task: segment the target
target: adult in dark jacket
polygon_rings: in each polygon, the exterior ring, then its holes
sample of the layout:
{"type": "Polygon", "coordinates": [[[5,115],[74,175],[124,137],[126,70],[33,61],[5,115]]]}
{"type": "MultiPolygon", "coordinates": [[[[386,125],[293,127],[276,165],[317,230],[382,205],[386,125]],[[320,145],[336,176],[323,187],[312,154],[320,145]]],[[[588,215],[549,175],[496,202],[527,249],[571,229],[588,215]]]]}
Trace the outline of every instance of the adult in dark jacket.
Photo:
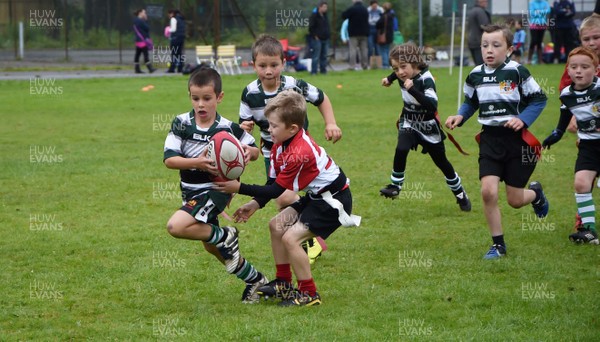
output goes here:
{"type": "Polygon", "coordinates": [[[572,1],[564,0],[554,1],[552,8],[552,12],[555,18],[554,29],[554,60],[560,62],[561,62],[561,49],[563,46],[565,50],[564,52],[566,57],[575,47],[576,37],[574,33],[576,29],[573,18],[575,14],[575,7],[572,1]]]}
{"type": "Polygon", "coordinates": [[[350,69],[356,70],[356,56],[358,51],[359,60],[363,70],[368,68],[368,33],[369,35],[368,11],[361,0],[353,0],[353,5],[351,6],[342,13],[342,18],[349,20],[348,28],[349,38],[349,61],[350,69]]]}
{"type": "Polygon", "coordinates": [[[322,74],[326,74],[328,48],[330,37],[330,29],[327,15],[328,5],[326,1],[319,1],[317,8],[317,11],[312,14],[309,20],[309,31],[312,54],[312,59],[311,74],[317,74],[319,67],[322,74]]]}
{"type": "Polygon", "coordinates": [[[488,0],[477,0],[476,5],[468,12],[468,46],[475,64],[479,65],[484,63],[481,51],[481,40],[483,32],[482,27],[491,23],[491,15],[487,10],[488,0]]]}
{"type": "Polygon", "coordinates": [[[145,39],[150,38],[149,29],[147,22],[147,15],[145,9],[139,9],[134,12],[134,16],[135,16],[133,24],[134,26],[134,38],[136,47],[134,59],[135,73],[142,73],[139,63],[139,59],[141,54],[143,54],[145,63],[150,73],[154,72],[155,70],[149,60],[149,47],[145,39]]]}
{"type": "Polygon", "coordinates": [[[169,30],[170,32],[170,40],[171,62],[170,66],[167,72],[174,73],[177,67],[177,72],[181,73],[185,59],[183,55],[185,36],[185,23],[183,15],[176,9],[171,9],[168,13],[170,20],[169,30]]]}
{"type": "Polygon", "coordinates": [[[395,16],[392,10],[392,6],[390,2],[385,2],[382,6],[384,10],[383,14],[379,20],[376,25],[377,31],[378,36],[383,33],[385,34],[385,42],[377,42],[382,59],[382,68],[388,69],[390,65],[389,58],[389,54],[390,46],[393,41],[394,31],[394,20],[395,16]]]}

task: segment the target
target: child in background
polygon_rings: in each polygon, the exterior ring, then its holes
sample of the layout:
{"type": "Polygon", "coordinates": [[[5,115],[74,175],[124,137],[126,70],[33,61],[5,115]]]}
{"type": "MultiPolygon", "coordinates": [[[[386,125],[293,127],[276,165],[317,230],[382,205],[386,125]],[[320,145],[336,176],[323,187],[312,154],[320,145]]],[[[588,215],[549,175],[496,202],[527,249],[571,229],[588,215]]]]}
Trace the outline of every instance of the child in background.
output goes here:
{"type": "MultiPolygon", "coordinates": [[[[241,127],[250,133],[256,123],[260,127],[261,143],[267,175],[267,184],[274,182],[268,177],[271,148],[273,144],[268,128],[268,122],[264,114],[266,104],[280,92],[289,89],[295,90],[303,95],[305,100],[317,106],[325,122],[325,138],[336,143],[342,136],[341,129],[337,126],[331,102],[326,94],[318,88],[302,80],[298,80],[291,76],[285,76],[281,74],[284,67],[284,54],[282,45],[278,40],[269,35],[261,35],[254,43],[252,47],[252,54],[254,69],[259,78],[245,87],[242,93],[239,114],[239,122],[241,127]]],[[[277,205],[280,210],[298,200],[299,196],[292,191],[286,191],[277,200],[277,205]]],[[[316,239],[306,243],[309,257],[313,263],[324,249],[316,239]]],[[[304,129],[308,129],[308,119],[306,117],[304,129]]]]}
{"type": "Polygon", "coordinates": [[[437,116],[437,106],[438,100],[433,76],[430,72],[423,56],[415,44],[403,44],[393,48],[389,55],[393,73],[386,78],[382,78],[382,85],[388,87],[398,78],[404,105],[398,123],[398,136],[391,177],[391,184],[380,190],[381,195],[391,199],[397,197],[402,189],[405,178],[405,171],[408,154],[411,149],[416,149],[420,144],[423,148],[423,153],[428,153],[435,164],[444,174],[446,183],[454,195],[461,210],[466,211],[471,211],[471,203],[462,185],[460,178],[447,158],[443,141],[446,137],[441,128],[437,116]]]}
{"type": "Polygon", "coordinates": [[[257,159],[259,152],[253,137],[234,123],[220,116],[217,112],[217,105],[223,98],[221,79],[219,73],[210,68],[202,68],[191,74],[188,83],[188,90],[193,109],[189,112],[178,115],[173,121],[165,142],[163,161],[167,168],[179,170],[180,175],[183,204],[181,208],[174,213],[167,223],[167,230],[173,237],[201,241],[208,252],[212,254],[221,262],[225,264],[228,273],[234,274],[247,284],[242,297],[242,303],[258,303],[257,288],[267,283],[267,279],[246,260],[240,256],[237,229],[233,227],[220,227],[218,217],[232,197],[212,189],[212,176],[219,174],[211,159],[206,156],[208,143],[213,135],[221,131],[228,131],[238,138],[243,145],[246,162],[257,159]]]}
{"type": "MultiPolygon", "coordinates": [[[[579,34],[582,46],[588,48],[596,53],[596,55],[600,57],[600,1],[597,1],[595,11],[594,9],[594,14],[584,19],[581,24],[579,31],[579,34]]],[[[566,64],[559,86],[559,92],[561,92],[570,85],[572,81],[568,73],[568,67],[566,64]]],[[[571,133],[576,133],[577,131],[576,119],[573,116],[566,130],[571,133]]],[[[577,212],[574,228],[576,232],[582,227],[582,220],[578,213],[577,212]]],[[[595,75],[600,76],[600,68],[595,75]]]]}
{"type": "Polygon", "coordinates": [[[514,49],[512,55],[511,54],[512,59],[518,63],[520,63],[520,59],[524,52],[524,47],[526,39],[526,33],[522,26],[522,20],[518,19],[519,20],[514,21],[515,33],[514,32],[513,45],[514,49]]]}
{"type": "Polygon", "coordinates": [[[528,189],[524,189],[536,166],[540,144],[528,130],[543,110],[547,101],[546,95],[525,67],[509,59],[513,40],[512,33],[507,27],[498,25],[486,25],[482,36],[481,47],[484,64],[475,67],[468,76],[464,85],[465,100],[457,115],[448,117],[445,126],[451,129],[461,126],[479,109],[478,122],[483,126],[480,134],[479,173],[485,215],[493,243],[484,258],[489,260],[506,256],[506,248],[498,203],[499,182],[505,181],[507,202],[512,208],[520,208],[531,203],[535,213],[540,219],[548,214],[549,204],[539,182],[531,182],[528,189]]]}
{"type": "Polygon", "coordinates": [[[237,193],[254,197],[251,201],[245,204],[233,213],[236,220],[245,222],[257,210],[263,207],[270,199],[277,198],[286,191],[305,191],[306,195],[281,211],[269,223],[272,250],[276,268],[276,279],[258,289],[256,293],[284,299],[279,305],[286,306],[309,306],[322,304],[312,275],[309,262],[300,245],[301,242],[319,236],[325,239],[340,226],[357,226],[360,222],[359,217],[350,215],[352,208],[352,198],[347,177],[336,163],[303,129],[306,117],[306,102],[303,95],[289,90],[281,92],[266,105],[265,114],[269,124],[269,131],[273,144],[270,156],[271,160],[269,176],[274,179],[273,183],[264,186],[243,184],[238,181],[221,182],[215,183],[215,189],[228,193],[237,193]],[[292,268],[296,276],[299,290],[292,289],[292,268]]]}
{"type": "Polygon", "coordinates": [[[572,85],[561,92],[561,114],[557,127],[544,141],[543,146],[548,149],[561,139],[572,117],[577,120],[578,134],[579,141],[577,158],[575,166],[575,179],[574,183],[576,204],[582,222],[576,233],[570,234],[569,239],[576,243],[599,244],[598,235],[595,223],[595,207],[593,202],[592,193],[595,178],[600,174],[600,110],[599,106],[600,100],[600,84],[596,72],[599,63],[597,52],[583,47],[577,47],[569,55],[567,63],[567,69],[572,81],[572,85]]]}

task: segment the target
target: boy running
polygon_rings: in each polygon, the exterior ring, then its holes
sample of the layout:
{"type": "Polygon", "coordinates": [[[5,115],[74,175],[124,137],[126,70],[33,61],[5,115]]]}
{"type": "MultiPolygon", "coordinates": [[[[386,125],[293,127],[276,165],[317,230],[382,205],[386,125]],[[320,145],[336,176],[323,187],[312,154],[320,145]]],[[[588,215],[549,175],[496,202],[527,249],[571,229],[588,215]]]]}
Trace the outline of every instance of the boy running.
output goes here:
{"type": "Polygon", "coordinates": [[[464,85],[465,100],[457,115],[448,117],[445,124],[450,129],[460,126],[479,109],[478,122],[483,125],[479,138],[479,174],[485,215],[493,243],[484,258],[489,260],[506,256],[506,248],[498,203],[499,182],[505,181],[507,201],[512,208],[520,208],[531,203],[537,216],[541,218],[548,214],[549,204],[539,182],[531,182],[528,189],[524,189],[535,168],[541,146],[528,130],[543,110],[547,101],[546,95],[525,67],[509,59],[512,49],[513,36],[509,28],[499,25],[485,25],[482,37],[481,48],[485,63],[477,66],[469,73],[464,85]]]}
{"type": "Polygon", "coordinates": [[[466,211],[471,211],[471,203],[462,185],[460,178],[447,158],[443,141],[446,137],[441,128],[437,113],[437,106],[438,100],[436,92],[434,79],[417,46],[409,43],[394,47],[389,54],[389,58],[393,73],[386,78],[382,79],[382,85],[388,87],[398,78],[404,105],[398,121],[398,136],[391,178],[392,183],[380,190],[381,195],[390,198],[394,198],[398,196],[402,188],[405,178],[406,163],[409,151],[421,145],[424,153],[428,153],[435,164],[444,174],[446,183],[454,195],[461,210],[466,211]]]}
{"type": "Polygon", "coordinates": [[[257,288],[267,283],[267,279],[246,260],[240,256],[237,229],[233,227],[219,227],[218,216],[225,208],[232,196],[212,189],[212,177],[218,174],[217,169],[206,155],[209,141],[215,133],[226,130],[236,136],[243,145],[246,162],[257,159],[259,152],[253,137],[234,123],[220,116],[217,112],[217,105],[223,98],[222,85],[220,75],[215,70],[208,68],[201,68],[190,76],[188,83],[188,90],[193,109],[189,112],[178,115],[173,121],[164,146],[164,164],[171,169],[178,169],[180,174],[183,206],[172,215],[167,224],[168,231],[173,237],[201,241],[208,252],[212,254],[225,265],[227,272],[235,275],[247,284],[242,296],[242,303],[256,303],[259,299],[256,292],[257,288]]]}
{"type": "Polygon", "coordinates": [[[572,80],[572,84],[561,92],[560,98],[562,103],[560,119],[556,128],[543,142],[543,146],[548,149],[561,139],[573,116],[577,121],[579,143],[578,148],[578,154],[575,166],[575,198],[579,215],[581,219],[581,224],[577,231],[569,236],[570,240],[576,243],[600,244],[595,223],[595,208],[592,196],[592,190],[594,186],[594,181],[600,172],[600,86],[596,72],[599,62],[596,52],[584,47],[577,47],[569,54],[567,65],[568,73],[572,80]]]}
{"type": "MultiPolygon", "coordinates": [[[[258,78],[247,86],[242,93],[239,114],[239,122],[241,127],[250,133],[256,123],[260,129],[262,152],[264,158],[268,184],[274,181],[268,177],[270,154],[273,143],[268,129],[269,125],[264,112],[266,104],[280,92],[289,89],[293,89],[302,94],[307,102],[317,106],[325,122],[325,139],[335,142],[342,138],[342,133],[336,122],[332,106],[328,96],[320,89],[302,80],[298,80],[291,76],[285,76],[281,74],[285,64],[283,47],[279,41],[270,35],[262,35],[253,43],[252,50],[253,65],[258,78]]],[[[286,191],[276,200],[278,208],[282,209],[298,200],[299,196],[292,191],[286,191]]],[[[321,253],[323,246],[315,239],[305,243],[312,264],[321,253]]],[[[306,118],[304,129],[308,130],[308,118],[306,118]]]]}
{"type": "Polygon", "coordinates": [[[276,268],[276,279],[258,289],[259,295],[272,296],[283,299],[281,306],[309,306],[321,304],[321,298],[317,291],[310,268],[310,264],[300,245],[301,242],[319,236],[325,239],[341,225],[352,226],[359,224],[359,217],[350,215],[352,208],[352,198],[347,179],[343,172],[322,147],[318,146],[303,128],[306,116],[306,102],[303,96],[293,91],[285,91],[280,93],[266,105],[265,114],[269,124],[269,131],[273,144],[270,156],[271,160],[269,176],[275,180],[272,184],[262,186],[244,184],[237,181],[219,182],[215,184],[215,189],[228,193],[237,193],[255,197],[251,201],[245,204],[233,213],[236,220],[245,222],[257,210],[263,207],[270,199],[277,198],[287,190],[295,192],[305,191],[306,195],[281,211],[269,222],[272,250],[276,268]],[[292,289],[292,268],[297,278],[298,290],[292,289]]]}

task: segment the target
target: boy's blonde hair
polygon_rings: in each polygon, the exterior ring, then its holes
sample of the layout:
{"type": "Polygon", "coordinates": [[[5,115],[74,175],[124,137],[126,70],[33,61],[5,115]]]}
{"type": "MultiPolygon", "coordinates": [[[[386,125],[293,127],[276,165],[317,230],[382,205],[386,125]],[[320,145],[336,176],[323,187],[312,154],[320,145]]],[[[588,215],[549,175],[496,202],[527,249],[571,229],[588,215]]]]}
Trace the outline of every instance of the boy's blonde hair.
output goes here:
{"type": "Polygon", "coordinates": [[[577,55],[581,55],[590,57],[595,68],[596,67],[597,68],[599,64],[599,58],[595,52],[588,48],[580,46],[574,49],[570,52],[568,56],[567,65],[569,65],[570,60],[572,56],[577,55]]]}
{"type": "Polygon", "coordinates": [[[583,31],[588,30],[594,28],[600,28],[600,16],[592,15],[593,16],[586,17],[582,22],[579,29],[579,35],[581,36],[583,32],[583,31]]]}
{"type": "Polygon", "coordinates": [[[279,41],[275,37],[265,34],[261,34],[253,44],[251,49],[252,53],[252,60],[256,62],[256,58],[259,53],[266,56],[279,56],[283,62],[284,58],[284,54],[283,47],[279,41]]]}
{"type": "Polygon", "coordinates": [[[507,43],[507,48],[509,48],[513,46],[513,34],[509,27],[505,25],[494,24],[490,24],[489,25],[485,25],[482,29],[484,33],[491,33],[499,31],[501,31],[507,43]]]}
{"type": "Polygon", "coordinates": [[[412,66],[422,70],[428,66],[425,59],[418,46],[413,43],[408,43],[394,46],[389,54],[390,66],[392,60],[398,61],[400,64],[405,63],[411,64],[412,66]]]}
{"type": "Polygon", "coordinates": [[[290,89],[281,92],[267,102],[264,112],[265,116],[268,118],[272,115],[276,115],[287,128],[294,124],[298,125],[299,129],[303,127],[307,113],[306,104],[306,100],[302,95],[295,91],[290,89]]]}

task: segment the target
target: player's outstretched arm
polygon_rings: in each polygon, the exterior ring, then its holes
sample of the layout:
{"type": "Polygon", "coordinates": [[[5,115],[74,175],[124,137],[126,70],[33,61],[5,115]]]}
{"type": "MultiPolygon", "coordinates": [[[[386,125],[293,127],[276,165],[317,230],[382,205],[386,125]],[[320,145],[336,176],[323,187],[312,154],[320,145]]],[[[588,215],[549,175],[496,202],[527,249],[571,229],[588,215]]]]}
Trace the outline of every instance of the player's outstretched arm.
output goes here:
{"type": "Polygon", "coordinates": [[[331,102],[327,95],[323,93],[324,97],[323,101],[318,107],[320,112],[323,117],[325,125],[325,136],[326,140],[330,140],[334,143],[341,139],[342,135],[342,131],[337,125],[334,114],[331,102]]]}
{"type": "Polygon", "coordinates": [[[445,126],[450,129],[452,130],[460,124],[463,120],[463,116],[461,115],[453,115],[455,116],[450,116],[446,119],[445,126]]]}
{"type": "Polygon", "coordinates": [[[252,199],[252,200],[239,207],[234,213],[233,216],[234,220],[236,223],[241,222],[247,222],[250,217],[258,210],[260,209],[260,205],[259,204],[256,200],[252,199]]]}
{"type": "Polygon", "coordinates": [[[251,161],[253,161],[257,160],[259,155],[259,151],[258,147],[255,147],[243,144],[242,147],[244,151],[244,158],[245,164],[247,164],[251,161]]]}
{"type": "Polygon", "coordinates": [[[247,121],[243,121],[239,124],[242,129],[251,134],[255,125],[253,121],[249,120],[245,120],[247,121]]]}
{"type": "Polygon", "coordinates": [[[240,182],[236,180],[229,180],[231,181],[219,182],[214,182],[213,185],[213,189],[221,192],[230,194],[234,193],[238,193],[240,188],[240,182]]]}

